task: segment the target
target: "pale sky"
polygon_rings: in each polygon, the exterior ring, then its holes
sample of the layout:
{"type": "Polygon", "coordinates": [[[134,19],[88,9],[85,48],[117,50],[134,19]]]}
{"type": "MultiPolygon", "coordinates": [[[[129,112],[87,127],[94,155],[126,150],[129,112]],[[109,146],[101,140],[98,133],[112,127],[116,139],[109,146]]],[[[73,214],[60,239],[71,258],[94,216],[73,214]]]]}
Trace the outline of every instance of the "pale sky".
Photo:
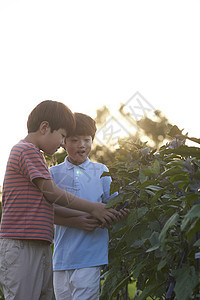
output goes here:
{"type": "Polygon", "coordinates": [[[0,106],[1,110],[0,125],[1,144],[0,153],[0,186],[2,183],[10,147],[26,136],[26,123],[28,114],[38,103],[46,99],[58,100],[68,105],[73,112],[77,111],[89,114],[94,118],[96,109],[104,105],[108,106],[114,116],[121,103],[126,103],[131,96],[138,92],[142,94],[152,106],[163,111],[170,121],[189,132],[189,135],[199,137],[200,79],[200,45],[199,41],[200,19],[200,1],[168,0],[145,1],[91,0],[0,0],[0,106]]]}

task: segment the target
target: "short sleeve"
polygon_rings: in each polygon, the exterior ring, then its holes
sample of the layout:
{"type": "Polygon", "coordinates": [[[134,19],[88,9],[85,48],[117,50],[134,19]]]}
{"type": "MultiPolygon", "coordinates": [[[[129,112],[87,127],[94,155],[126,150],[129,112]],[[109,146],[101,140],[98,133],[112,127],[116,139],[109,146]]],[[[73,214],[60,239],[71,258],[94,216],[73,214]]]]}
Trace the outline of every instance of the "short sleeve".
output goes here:
{"type": "Polygon", "coordinates": [[[20,172],[27,178],[32,182],[34,179],[39,177],[41,178],[48,179],[52,179],[51,175],[48,169],[48,167],[45,161],[42,153],[38,150],[34,148],[27,148],[22,152],[19,160],[19,164],[20,172]]]}

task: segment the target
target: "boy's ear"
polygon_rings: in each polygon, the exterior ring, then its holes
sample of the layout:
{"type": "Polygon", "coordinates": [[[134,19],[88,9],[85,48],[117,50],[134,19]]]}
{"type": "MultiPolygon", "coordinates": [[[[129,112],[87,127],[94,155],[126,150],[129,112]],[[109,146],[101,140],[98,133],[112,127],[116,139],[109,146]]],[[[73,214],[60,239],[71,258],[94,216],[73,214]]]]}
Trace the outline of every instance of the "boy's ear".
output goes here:
{"type": "Polygon", "coordinates": [[[45,134],[50,127],[49,124],[50,123],[46,121],[42,121],[44,122],[41,122],[40,127],[40,132],[43,134],[45,134]]]}

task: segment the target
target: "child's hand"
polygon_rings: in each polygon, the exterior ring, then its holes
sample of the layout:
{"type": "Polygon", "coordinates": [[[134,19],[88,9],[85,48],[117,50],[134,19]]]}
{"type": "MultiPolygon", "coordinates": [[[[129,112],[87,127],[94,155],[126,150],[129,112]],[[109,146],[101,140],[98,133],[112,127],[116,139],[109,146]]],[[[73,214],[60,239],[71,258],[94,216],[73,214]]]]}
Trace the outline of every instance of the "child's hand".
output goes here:
{"type": "MultiPolygon", "coordinates": [[[[118,215],[116,215],[117,221],[119,221],[127,216],[127,215],[130,211],[130,210],[126,208],[122,208],[124,209],[121,209],[118,211],[118,215]]],[[[107,228],[109,231],[111,228],[111,224],[105,223],[107,224],[102,224],[97,227],[104,229],[102,228],[107,228]]],[[[113,221],[112,223],[114,223],[113,221]]]]}
{"type": "Polygon", "coordinates": [[[78,217],[76,217],[77,220],[76,224],[77,224],[76,228],[87,231],[91,232],[97,228],[98,226],[99,228],[99,221],[96,219],[91,215],[87,213],[84,213],[84,214],[78,217]]]}
{"type": "Polygon", "coordinates": [[[119,221],[125,217],[127,216],[127,215],[130,211],[127,207],[129,206],[129,202],[128,200],[124,202],[123,205],[121,204],[116,205],[115,209],[119,212],[118,218],[118,222],[119,221]]]}
{"type": "Polygon", "coordinates": [[[120,215],[120,211],[119,213],[116,209],[110,208],[106,208],[106,205],[102,203],[94,203],[94,208],[91,212],[92,216],[98,219],[103,226],[106,226],[113,223],[113,222],[118,220],[118,216],[120,215]]]}
{"type": "Polygon", "coordinates": [[[123,208],[119,210],[118,221],[126,217],[127,215],[130,211],[130,210],[126,208],[123,208]]]}
{"type": "Polygon", "coordinates": [[[103,224],[100,224],[98,227],[102,229],[106,228],[106,229],[110,230],[111,229],[111,225],[107,223],[103,224]]]}

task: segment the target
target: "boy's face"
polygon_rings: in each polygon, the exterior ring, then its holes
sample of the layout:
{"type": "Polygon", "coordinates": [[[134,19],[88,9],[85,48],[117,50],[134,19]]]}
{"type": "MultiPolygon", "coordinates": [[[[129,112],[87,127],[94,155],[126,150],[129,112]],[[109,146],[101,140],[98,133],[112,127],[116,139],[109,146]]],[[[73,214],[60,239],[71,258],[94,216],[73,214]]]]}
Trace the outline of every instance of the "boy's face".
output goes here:
{"type": "Polygon", "coordinates": [[[40,148],[41,149],[47,154],[52,155],[62,146],[63,146],[66,138],[66,133],[65,129],[62,129],[54,130],[52,133],[49,127],[45,133],[44,138],[41,143],[40,148]]]}
{"type": "Polygon", "coordinates": [[[87,158],[91,150],[92,144],[92,137],[90,136],[73,136],[66,138],[66,141],[64,147],[68,153],[68,160],[75,165],[79,165],[83,163],[87,158]]]}

